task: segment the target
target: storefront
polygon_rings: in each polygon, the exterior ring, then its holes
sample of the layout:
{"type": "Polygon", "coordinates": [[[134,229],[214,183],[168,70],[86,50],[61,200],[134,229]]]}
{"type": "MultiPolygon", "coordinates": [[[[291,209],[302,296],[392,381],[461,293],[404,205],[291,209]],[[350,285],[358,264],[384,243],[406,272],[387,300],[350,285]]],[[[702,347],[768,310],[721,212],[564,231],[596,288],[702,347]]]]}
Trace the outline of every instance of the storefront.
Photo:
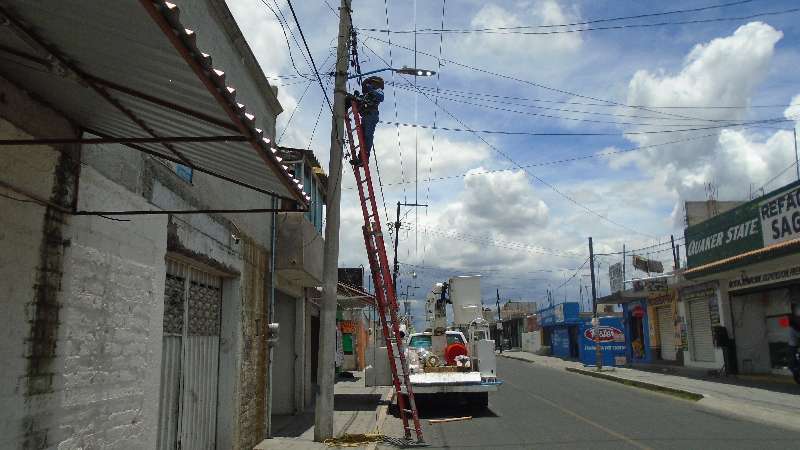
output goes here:
{"type": "Polygon", "coordinates": [[[677,295],[674,285],[677,278],[670,274],[639,280],[634,280],[630,289],[618,292],[598,300],[598,304],[618,304],[622,306],[622,322],[625,332],[625,355],[628,363],[632,364],[643,363],[647,364],[656,363],[679,364],[682,360],[677,295]]]}
{"type": "Polygon", "coordinates": [[[623,318],[626,331],[627,330],[625,343],[627,360],[631,363],[649,363],[653,361],[653,350],[651,346],[650,319],[648,313],[647,300],[643,298],[622,304],[623,310],[623,318]]]}
{"type": "Polygon", "coordinates": [[[648,315],[651,319],[649,326],[650,334],[650,343],[654,360],[670,363],[674,362],[677,363],[682,362],[683,358],[680,343],[680,333],[677,325],[678,309],[676,292],[673,290],[665,294],[647,300],[648,310],[648,315]]]}
{"type": "Polygon", "coordinates": [[[800,262],[797,257],[792,257],[762,265],[771,267],[762,270],[752,266],[744,269],[739,277],[727,281],[733,329],[733,334],[736,338],[736,364],[741,373],[763,373],[788,374],[785,368],[789,365],[790,355],[788,344],[789,333],[788,318],[796,308],[800,308],[800,262]],[[784,265],[794,262],[794,266],[784,265]]]}
{"type": "Polygon", "coordinates": [[[730,372],[788,375],[788,317],[795,308],[800,308],[800,182],[794,182],[726,212],[688,227],[685,232],[687,248],[688,269],[684,274],[687,280],[700,285],[681,291],[681,302],[685,312],[688,340],[687,352],[693,363],[713,364],[730,372]]]}
{"type": "Polygon", "coordinates": [[[580,355],[580,328],[582,320],[579,314],[579,304],[576,302],[569,302],[552,306],[544,309],[539,312],[539,322],[542,329],[542,345],[550,347],[552,355],[563,358],[574,359],[578,359],[580,355]]]}

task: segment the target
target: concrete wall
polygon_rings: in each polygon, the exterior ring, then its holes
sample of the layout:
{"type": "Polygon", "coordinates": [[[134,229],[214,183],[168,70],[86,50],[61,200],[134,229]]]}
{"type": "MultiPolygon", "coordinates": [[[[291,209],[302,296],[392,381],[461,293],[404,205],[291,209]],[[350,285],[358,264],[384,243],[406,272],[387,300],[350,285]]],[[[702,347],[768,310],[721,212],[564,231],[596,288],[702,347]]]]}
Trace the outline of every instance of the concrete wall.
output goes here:
{"type": "MultiPolygon", "coordinates": [[[[123,222],[96,217],[72,217],[34,203],[13,201],[2,196],[0,204],[4,213],[0,217],[0,290],[6,294],[0,305],[3,334],[0,347],[4,367],[0,381],[0,448],[151,448],[155,446],[163,289],[166,218],[157,216],[133,218],[123,222]]],[[[64,206],[70,202],[69,158],[51,148],[8,149],[0,154],[0,180],[64,206]]],[[[102,208],[145,208],[146,203],[88,167],[81,168],[81,205],[102,208]]],[[[52,132],[67,136],[70,131],[56,115],[29,99],[18,99],[15,113],[3,116],[19,120],[27,108],[39,109],[38,114],[27,118],[27,128],[33,130],[50,122],[52,132]]],[[[41,134],[30,135],[5,120],[0,120],[0,138],[30,138],[41,134]]],[[[0,187],[3,195],[25,199],[17,193],[0,187]]]]}

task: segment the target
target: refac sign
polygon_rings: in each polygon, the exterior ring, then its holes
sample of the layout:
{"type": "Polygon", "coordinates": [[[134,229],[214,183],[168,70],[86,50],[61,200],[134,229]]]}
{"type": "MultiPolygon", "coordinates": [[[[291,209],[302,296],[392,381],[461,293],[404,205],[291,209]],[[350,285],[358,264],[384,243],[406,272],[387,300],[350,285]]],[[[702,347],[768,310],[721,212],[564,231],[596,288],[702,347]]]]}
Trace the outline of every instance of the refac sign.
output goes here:
{"type": "MultiPolygon", "coordinates": [[[[600,326],[598,329],[599,342],[624,342],[624,332],[620,329],[615,327],[607,326],[600,326]]],[[[584,335],[587,339],[594,342],[594,328],[589,328],[585,330],[584,335]]]]}

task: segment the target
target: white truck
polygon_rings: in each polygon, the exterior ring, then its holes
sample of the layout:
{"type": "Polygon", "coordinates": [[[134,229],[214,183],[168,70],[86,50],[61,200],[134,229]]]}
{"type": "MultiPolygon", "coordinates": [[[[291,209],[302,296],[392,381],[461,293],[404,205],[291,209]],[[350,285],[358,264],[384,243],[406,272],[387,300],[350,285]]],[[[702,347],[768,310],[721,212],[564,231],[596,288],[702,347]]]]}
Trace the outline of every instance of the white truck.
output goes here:
{"type": "MultiPolygon", "coordinates": [[[[463,403],[480,408],[488,407],[488,393],[496,391],[503,382],[497,378],[496,367],[495,342],[489,338],[489,325],[483,318],[480,300],[480,276],[453,277],[446,283],[437,283],[428,294],[426,302],[426,316],[428,327],[425,332],[412,334],[406,338],[406,355],[413,392],[419,403],[424,404],[427,398],[435,399],[439,404],[454,403],[463,403]],[[452,327],[447,327],[446,307],[448,303],[452,304],[454,323],[452,327]]],[[[369,351],[365,379],[367,385],[391,385],[391,376],[385,346],[375,347],[369,351]]]]}

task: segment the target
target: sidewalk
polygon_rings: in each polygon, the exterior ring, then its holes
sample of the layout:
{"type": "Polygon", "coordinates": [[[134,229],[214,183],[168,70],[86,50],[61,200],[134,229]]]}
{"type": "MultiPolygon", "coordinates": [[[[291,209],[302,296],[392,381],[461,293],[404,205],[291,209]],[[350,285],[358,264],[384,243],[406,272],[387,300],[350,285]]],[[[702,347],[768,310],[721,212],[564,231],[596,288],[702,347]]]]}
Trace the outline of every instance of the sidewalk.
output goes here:
{"type": "MultiPolygon", "coordinates": [[[[334,433],[337,438],[347,434],[362,434],[374,432],[381,429],[392,399],[392,388],[388,386],[365,387],[363,372],[353,372],[355,379],[337,379],[334,389],[334,433]]],[[[314,408],[299,415],[273,417],[273,438],[262,441],[254,450],[280,449],[285,450],[325,449],[330,447],[322,443],[314,442],[314,408]]],[[[369,444],[358,448],[370,448],[369,444]]]]}
{"type": "MultiPolygon", "coordinates": [[[[719,382],[628,368],[612,368],[601,372],[600,377],[613,381],[629,384],[635,384],[644,389],[673,391],[678,394],[683,393],[693,396],[703,396],[696,402],[701,407],[735,417],[796,430],[800,430],[800,389],[795,393],[779,392],[758,387],[752,387],[752,382],[719,382]]],[[[597,375],[593,367],[586,367],[579,362],[565,361],[555,357],[537,355],[525,352],[506,352],[499,356],[530,362],[541,366],[588,375],[597,375]]],[[[786,390],[785,385],[779,390],[786,390]]]]}

